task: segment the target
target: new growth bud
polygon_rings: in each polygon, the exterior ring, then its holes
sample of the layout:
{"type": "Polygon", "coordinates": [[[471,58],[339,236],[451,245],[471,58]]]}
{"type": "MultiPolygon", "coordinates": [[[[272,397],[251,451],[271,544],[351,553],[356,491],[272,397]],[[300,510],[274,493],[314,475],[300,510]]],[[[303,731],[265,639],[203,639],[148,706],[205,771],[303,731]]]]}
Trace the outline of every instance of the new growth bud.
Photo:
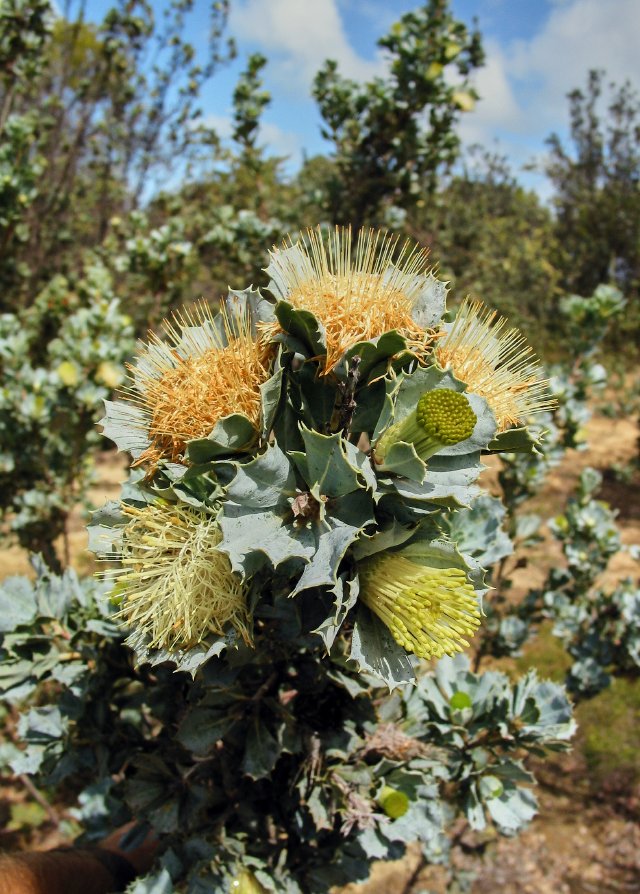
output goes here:
{"type": "Polygon", "coordinates": [[[412,443],[418,456],[425,461],[444,448],[461,442],[470,437],[476,424],[476,417],[465,394],[448,389],[437,389],[425,393],[419,399],[415,410],[404,419],[390,426],[379,439],[374,449],[374,458],[376,463],[383,464],[387,453],[393,444],[400,442],[412,443]]]}
{"type": "Polygon", "coordinates": [[[384,786],[377,797],[377,801],[381,808],[388,817],[392,819],[397,819],[403,816],[409,810],[409,798],[405,793],[389,786],[384,786]]]}

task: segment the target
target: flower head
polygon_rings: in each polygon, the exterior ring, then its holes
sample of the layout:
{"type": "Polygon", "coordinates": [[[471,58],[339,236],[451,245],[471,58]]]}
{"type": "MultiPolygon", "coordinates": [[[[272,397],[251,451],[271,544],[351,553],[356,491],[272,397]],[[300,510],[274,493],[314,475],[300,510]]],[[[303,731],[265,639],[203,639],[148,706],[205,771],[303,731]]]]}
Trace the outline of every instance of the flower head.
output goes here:
{"type": "Polygon", "coordinates": [[[473,635],[480,622],[480,614],[475,592],[464,571],[458,568],[441,568],[424,566],[411,561],[398,553],[386,553],[377,555],[362,562],[359,569],[361,600],[386,624],[397,644],[421,658],[441,657],[459,652],[470,645],[464,637],[473,635]]]}
{"type": "Polygon", "coordinates": [[[195,645],[210,633],[223,634],[229,625],[247,642],[251,642],[246,591],[240,579],[232,572],[228,557],[217,549],[222,536],[216,520],[204,512],[185,507],[149,505],[142,509],[124,505],[123,510],[132,520],[123,530],[121,558],[122,567],[113,572],[116,582],[114,594],[123,596],[118,618],[129,627],[146,635],[152,647],[182,648],[195,645]]]}
{"type": "Polygon", "coordinates": [[[131,370],[132,385],[125,396],[142,409],[147,423],[151,444],[137,460],[138,464],[148,461],[155,464],[161,457],[174,461],[182,457],[187,441],[208,436],[221,418],[233,413],[243,413],[257,428],[261,411],[260,385],[269,377],[269,360],[264,341],[254,339],[248,317],[231,320],[223,304],[216,320],[207,305],[202,304],[193,312],[175,313],[172,321],[163,323],[167,343],[151,333],[148,345],[131,370]]]}
{"type": "Polygon", "coordinates": [[[327,349],[323,373],[330,372],[348,349],[358,342],[373,339],[391,330],[397,330],[410,340],[423,345],[425,334],[412,319],[412,310],[427,281],[427,251],[407,240],[400,245],[399,238],[371,230],[360,230],[353,248],[351,228],[336,228],[325,237],[320,229],[307,231],[306,242],[285,245],[272,251],[269,271],[278,282],[279,290],[293,307],[311,312],[324,325],[327,349]]]}
{"type": "Polygon", "coordinates": [[[515,327],[504,331],[507,320],[484,307],[481,302],[466,300],[460,308],[453,324],[445,336],[438,341],[434,351],[436,359],[441,367],[452,371],[456,377],[466,383],[469,390],[484,398],[495,415],[499,432],[523,422],[528,416],[553,408],[553,402],[548,396],[546,380],[542,379],[540,366],[522,334],[515,327]]]}
{"type": "Polygon", "coordinates": [[[404,419],[388,428],[376,444],[374,450],[374,460],[381,465],[392,444],[399,442],[412,443],[419,457],[426,460],[444,448],[464,441],[472,435],[477,420],[467,397],[462,393],[442,388],[424,393],[418,401],[415,409],[404,419]]]}

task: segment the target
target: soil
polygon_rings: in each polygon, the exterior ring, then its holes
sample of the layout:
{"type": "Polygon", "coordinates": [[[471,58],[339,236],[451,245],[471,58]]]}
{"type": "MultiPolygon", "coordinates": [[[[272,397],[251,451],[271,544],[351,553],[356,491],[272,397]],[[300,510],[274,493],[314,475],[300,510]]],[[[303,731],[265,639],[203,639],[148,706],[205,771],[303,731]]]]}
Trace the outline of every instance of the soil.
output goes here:
{"type": "MultiPolygon", "coordinates": [[[[594,777],[584,755],[580,732],[572,753],[537,761],[532,767],[539,782],[540,813],[527,830],[514,839],[501,838],[478,840],[462,835],[459,868],[473,873],[470,894],[615,894],[640,891],[640,776],[629,775],[628,768],[605,770],[594,777]]],[[[561,511],[583,467],[598,467],[605,475],[600,496],[616,508],[624,544],[640,544],[640,475],[622,483],[610,472],[612,466],[628,464],[637,454],[638,428],[631,420],[594,416],[587,427],[588,450],[570,451],[549,477],[544,489],[526,508],[547,518],[561,511]]],[[[0,835],[0,849],[20,847],[48,848],[70,839],[76,830],[68,815],[52,806],[23,779],[1,780],[0,823],[7,823],[0,835]]],[[[363,885],[349,885],[341,894],[439,894],[461,890],[447,885],[447,878],[442,868],[422,866],[419,849],[413,847],[402,861],[375,864],[370,881],[363,885]]],[[[543,582],[549,569],[562,558],[559,547],[548,532],[543,542],[528,552],[526,566],[515,570],[514,597],[543,582]]],[[[90,495],[95,506],[118,497],[119,484],[125,477],[125,462],[112,452],[98,457],[98,480],[90,495]]],[[[79,506],[70,517],[68,536],[71,563],[81,574],[91,572],[94,562],[86,550],[85,513],[79,506]]],[[[625,576],[638,577],[638,566],[627,552],[615,555],[602,582],[611,586],[625,576]]],[[[31,573],[21,549],[5,549],[0,559],[0,575],[31,573]]],[[[484,477],[487,487],[495,488],[495,472],[490,461],[484,477]]]]}

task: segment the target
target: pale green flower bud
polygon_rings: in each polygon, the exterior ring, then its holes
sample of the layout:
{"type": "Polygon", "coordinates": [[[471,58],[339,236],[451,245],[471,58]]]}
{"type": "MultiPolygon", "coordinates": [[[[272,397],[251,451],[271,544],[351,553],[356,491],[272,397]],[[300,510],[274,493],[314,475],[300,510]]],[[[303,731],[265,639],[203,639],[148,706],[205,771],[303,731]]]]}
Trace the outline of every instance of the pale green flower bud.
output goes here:
{"type": "Polygon", "coordinates": [[[419,399],[415,410],[402,420],[390,426],[383,434],[374,447],[374,458],[376,463],[383,464],[386,455],[392,445],[398,442],[412,443],[418,456],[425,461],[444,448],[461,442],[470,437],[476,424],[476,416],[465,394],[448,389],[436,389],[423,394],[419,399]]]}
{"type": "Polygon", "coordinates": [[[408,811],[410,803],[408,796],[404,792],[385,785],[377,796],[377,802],[386,815],[392,819],[397,819],[401,817],[408,811]]]}

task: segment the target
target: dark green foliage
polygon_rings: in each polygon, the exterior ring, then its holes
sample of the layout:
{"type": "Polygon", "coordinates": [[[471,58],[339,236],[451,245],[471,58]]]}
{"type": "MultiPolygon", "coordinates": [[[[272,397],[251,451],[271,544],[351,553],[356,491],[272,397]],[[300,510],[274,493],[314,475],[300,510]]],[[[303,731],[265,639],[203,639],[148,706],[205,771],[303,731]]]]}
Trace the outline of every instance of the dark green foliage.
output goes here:
{"type": "Polygon", "coordinates": [[[555,133],[548,140],[551,152],[547,172],[556,190],[554,201],[557,211],[557,228],[564,254],[562,265],[566,288],[581,294],[590,294],[600,283],[609,283],[636,293],[640,276],[638,248],[640,237],[638,170],[640,162],[640,126],[638,98],[629,81],[622,86],[611,85],[605,116],[601,107],[604,72],[592,70],[589,74],[586,90],[576,89],[569,93],[571,137],[571,147],[565,147],[555,133]]]}
{"type": "Polygon", "coordinates": [[[351,224],[356,230],[365,223],[378,224],[383,222],[386,209],[393,205],[404,209],[412,207],[423,194],[433,192],[439,172],[454,160],[459,144],[454,128],[461,112],[471,108],[476,96],[467,78],[484,61],[479,32],[469,33],[465,25],[452,16],[447,0],[430,0],[420,8],[403,16],[377,44],[389,55],[389,75],[361,85],[343,77],[334,61],[328,60],[315,78],[314,94],[324,121],[323,135],[335,144],[335,178],[330,186],[329,206],[332,223],[351,224]]]}
{"type": "MultiPolygon", "coordinates": [[[[229,664],[216,657],[202,663],[194,677],[168,663],[135,667],[113,624],[103,585],[79,583],[71,572],[59,580],[39,565],[36,585],[17,579],[6,581],[0,595],[13,614],[4,616],[2,688],[6,699],[22,702],[38,693],[38,706],[25,713],[19,730],[25,751],[12,747],[2,755],[17,772],[30,772],[47,784],[71,783],[87,806],[79,812],[91,836],[99,836],[111,824],[132,814],[147,819],[163,837],[165,878],[188,875],[189,881],[174,890],[225,892],[241,866],[249,868],[268,891],[327,891],[330,885],[366,877],[372,858],[401,854],[407,842],[421,840],[428,859],[441,861],[448,848],[443,826],[446,810],[465,815],[475,829],[492,820],[505,833],[512,834],[535,813],[535,800],[527,787],[532,778],[519,763],[522,752],[563,747],[573,730],[569,705],[559,686],[541,683],[532,674],[515,687],[501,674],[479,676],[469,673],[465,662],[446,661],[387,701],[338,654],[320,662],[299,634],[305,618],[297,601],[275,599],[259,610],[256,649],[233,651],[229,664]],[[410,809],[397,819],[388,818],[376,801],[385,785],[406,794],[410,809]]],[[[135,890],[151,890],[152,876],[135,890]]]]}
{"type": "Polygon", "coordinates": [[[65,531],[66,519],[76,500],[83,498],[92,476],[93,452],[100,439],[95,425],[99,416],[101,403],[125,378],[124,361],[133,351],[133,333],[130,319],[121,312],[108,271],[94,258],[88,258],[81,276],[73,280],[58,275],[40,294],[29,311],[21,316],[5,313],[0,319],[0,373],[4,384],[0,396],[0,516],[26,550],[43,553],[52,568],[60,568],[61,557],[57,554],[53,543],[65,531]]]}

